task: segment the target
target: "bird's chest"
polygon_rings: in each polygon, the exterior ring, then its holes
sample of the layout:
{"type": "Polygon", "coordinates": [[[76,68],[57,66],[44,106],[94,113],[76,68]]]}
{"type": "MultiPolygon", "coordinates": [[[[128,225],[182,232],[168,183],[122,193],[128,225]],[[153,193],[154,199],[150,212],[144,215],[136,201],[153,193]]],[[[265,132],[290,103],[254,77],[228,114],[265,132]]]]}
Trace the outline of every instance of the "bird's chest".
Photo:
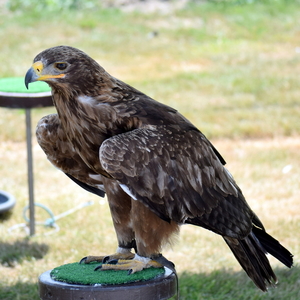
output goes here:
{"type": "Polygon", "coordinates": [[[68,139],[72,145],[74,149],[79,155],[87,166],[97,173],[104,173],[104,170],[99,160],[99,149],[102,143],[105,139],[105,135],[99,126],[96,121],[90,122],[84,118],[78,118],[74,116],[66,118],[62,122],[66,134],[68,139]]]}
{"type": "Polygon", "coordinates": [[[93,98],[85,96],[78,96],[77,98],[67,102],[58,96],[56,99],[56,107],[63,127],[67,137],[74,149],[79,155],[88,167],[98,173],[105,175],[105,172],[99,159],[99,149],[104,140],[112,136],[120,133],[120,129],[116,124],[117,114],[116,109],[112,106],[104,103],[96,102],[93,98]]]}
{"type": "Polygon", "coordinates": [[[105,175],[106,173],[103,168],[99,159],[99,150],[101,145],[104,140],[104,136],[96,131],[90,131],[88,132],[84,131],[79,134],[79,138],[77,140],[73,140],[74,147],[76,151],[80,156],[86,164],[88,166],[97,173],[99,173],[105,175]]]}

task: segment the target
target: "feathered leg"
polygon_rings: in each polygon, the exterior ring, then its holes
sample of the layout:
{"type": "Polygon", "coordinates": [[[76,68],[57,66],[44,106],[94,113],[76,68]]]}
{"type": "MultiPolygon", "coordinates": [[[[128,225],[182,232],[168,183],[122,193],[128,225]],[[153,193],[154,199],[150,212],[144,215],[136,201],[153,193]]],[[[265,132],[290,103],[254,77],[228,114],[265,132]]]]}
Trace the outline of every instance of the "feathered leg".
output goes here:
{"type": "Polygon", "coordinates": [[[104,256],[89,256],[82,259],[81,262],[88,263],[94,261],[102,262],[107,262],[113,260],[126,259],[131,259],[134,257],[134,253],[131,252],[132,248],[136,248],[135,237],[130,218],[131,214],[131,198],[125,193],[123,191],[115,181],[108,179],[104,178],[104,183],[107,194],[108,201],[112,217],[113,223],[117,237],[118,243],[118,247],[116,253],[110,255],[104,256]]]}
{"type": "MultiPolygon", "coordinates": [[[[129,270],[129,273],[134,273],[143,269],[151,267],[161,267],[164,265],[172,269],[174,265],[160,255],[161,250],[164,245],[172,242],[172,238],[179,230],[179,226],[174,222],[169,223],[161,219],[143,204],[136,200],[132,200],[129,198],[131,202],[131,210],[127,217],[128,217],[128,221],[132,226],[135,235],[136,249],[137,252],[133,260],[119,260],[117,264],[106,264],[101,266],[101,269],[129,270]],[[144,222],[139,221],[144,219],[144,222]]],[[[115,208],[111,208],[115,205],[109,200],[114,223],[118,238],[120,243],[119,237],[124,229],[124,224],[122,225],[117,223],[116,212],[115,208]]],[[[124,210],[120,209],[121,216],[124,214],[124,210]]],[[[125,193],[121,190],[120,188],[120,193],[125,193]]]]}

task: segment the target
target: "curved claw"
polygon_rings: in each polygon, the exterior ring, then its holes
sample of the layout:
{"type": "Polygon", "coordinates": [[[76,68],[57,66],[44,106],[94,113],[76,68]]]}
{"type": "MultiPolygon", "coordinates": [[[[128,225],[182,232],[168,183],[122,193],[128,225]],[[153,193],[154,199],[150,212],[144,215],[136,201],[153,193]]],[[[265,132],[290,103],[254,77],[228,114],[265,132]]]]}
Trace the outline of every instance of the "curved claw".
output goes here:
{"type": "Polygon", "coordinates": [[[109,265],[115,265],[117,264],[119,260],[117,259],[115,259],[109,260],[109,256],[106,256],[103,260],[102,264],[101,264],[96,267],[95,267],[94,271],[101,270],[102,270],[103,264],[105,264],[106,261],[109,265]],[[105,263],[104,261],[105,259],[105,263]]]}
{"type": "Polygon", "coordinates": [[[116,265],[118,263],[119,259],[111,259],[113,260],[108,260],[107,263],[109,264],[116,265]]]}
{"type": "Polygon", "coordinates": [[[102,263],[105,263],[109,261],[110,257],[111,256],[105,256],[102,261],[102,263]]]}
{"type": "Polygon", "coordinates": [[[82,263],[88,264],[92,262],[97,262],[102,263],[102,261],[104,257],[102,256],[85,256],[87,257],[83,257],[80,261],[80,265],[82,263]]]}
{"type": "Polygon", "coordinates": [[[94,271],[96,271],[100,269],[101,271],[102,267],[102,264],[98,265],[98,266],[94,268],[94,271]]]}
{"type": "Polygon", "coordinates": [[[87,259],[87,255],[86,257],[84,257],[80,260],[79,264],[85,263],[87,259]]]}

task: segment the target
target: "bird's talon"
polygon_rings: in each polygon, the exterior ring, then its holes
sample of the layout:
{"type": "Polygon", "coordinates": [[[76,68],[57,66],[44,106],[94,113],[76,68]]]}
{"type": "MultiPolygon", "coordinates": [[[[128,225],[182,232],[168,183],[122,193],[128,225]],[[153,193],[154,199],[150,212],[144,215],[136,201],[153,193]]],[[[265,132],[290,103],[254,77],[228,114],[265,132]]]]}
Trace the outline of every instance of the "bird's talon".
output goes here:
{"type": "Polygon", "coordinates": [[[102,264],[98,265],[98,266],[94,268],[94,271],[101,270],[102,268],[102,264]]]}
{"type": "Polygon", "coordinates": [[[87,259],[87,255],[86,257],[84,257],[80,260],[79,264],[85,263],[87,259]]]}
{"type": "Polygon", "coordinates": [[[109,264],[117,265],[115,264],[117,264],[119,260],[117,259],[113,259],[106,262],[109,264]]]}
{"type": "Polygon", "coordinates": [[[131,275],[133,271],[134,270],[130,269],[128,271],[128,275],[131,275]]]}
{"type": "Polygon", "coordinates": [[[111,256],[105,256],[102,261],[103,264],[107,262],[108,262],[108,261],[110,257],[111,256]]]}

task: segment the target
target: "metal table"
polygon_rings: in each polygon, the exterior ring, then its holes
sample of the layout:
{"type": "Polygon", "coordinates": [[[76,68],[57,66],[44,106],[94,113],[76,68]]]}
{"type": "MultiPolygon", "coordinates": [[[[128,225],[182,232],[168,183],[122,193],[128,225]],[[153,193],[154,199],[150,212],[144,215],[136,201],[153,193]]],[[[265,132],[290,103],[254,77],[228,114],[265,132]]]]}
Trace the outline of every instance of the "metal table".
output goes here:
{"type": "Polygon", "coordinates": [[[27,167],[28,181],[29,203],[29,214],[30,220],[29,224],[31,236],[35,234],[35,223],[34,200],[34,187],[33,164],[32,146],[31,133],[31,109],[34,108],[48,107],[53,106],[52,96],[49,87],[43,83],[31,90],[33,91],[28,93],[25,89],[24,80],[23,76],[19,78],[6,78],[0,79],[0,107],[4,107],[14,109],[25,109],[26,119],[26,130],[27,152],[27,167]],[[23,90],[18,87],[24,86],[23,90]]]}

